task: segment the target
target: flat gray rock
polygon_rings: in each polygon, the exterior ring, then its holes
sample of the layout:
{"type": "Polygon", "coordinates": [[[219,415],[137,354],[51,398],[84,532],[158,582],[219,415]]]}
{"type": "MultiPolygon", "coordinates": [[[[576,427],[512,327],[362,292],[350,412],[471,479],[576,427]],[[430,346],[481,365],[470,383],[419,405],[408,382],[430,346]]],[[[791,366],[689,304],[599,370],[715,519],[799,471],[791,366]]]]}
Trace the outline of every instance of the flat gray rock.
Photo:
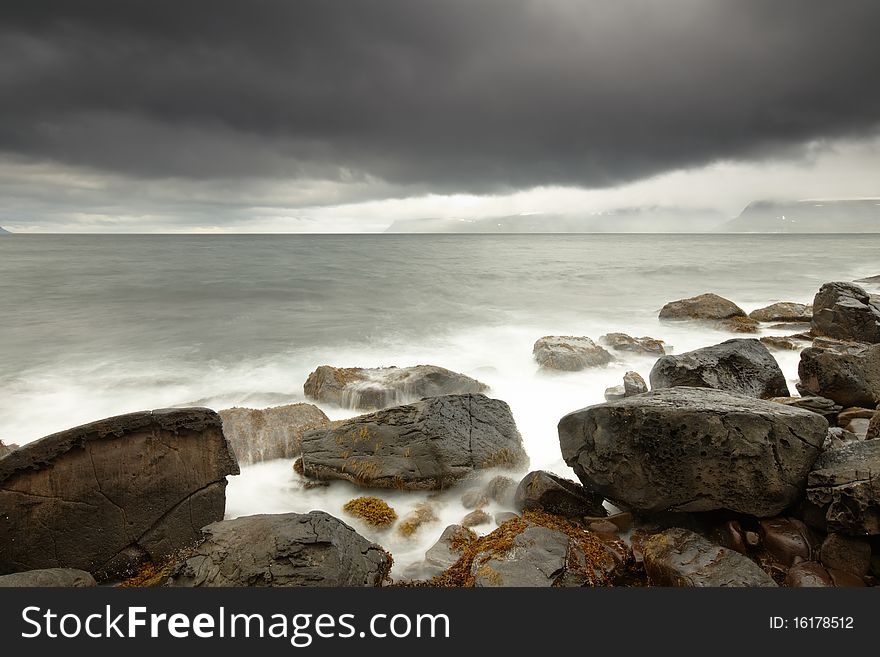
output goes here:
{"type": "Polygon", "coordinates": [[[0,576],[0,588],[23,587],[81,588],[96,586],[96,581],[90,573],[81,570],[62,568],[50,568],[21,572],[0,576]]]}

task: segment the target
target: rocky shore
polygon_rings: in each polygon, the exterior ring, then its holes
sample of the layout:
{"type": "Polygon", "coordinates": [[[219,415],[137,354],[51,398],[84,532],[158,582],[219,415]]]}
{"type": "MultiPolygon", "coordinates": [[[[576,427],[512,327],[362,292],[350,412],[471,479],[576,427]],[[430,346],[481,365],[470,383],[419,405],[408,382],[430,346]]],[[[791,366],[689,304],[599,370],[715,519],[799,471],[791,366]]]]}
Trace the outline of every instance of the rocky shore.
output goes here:
{"type": "Polygon", "coordinates": [[[691,322],[729,333],[759,333],[763,327],[791,326],[791,335],[733,338],[680,354],[662,340],[616,332],[597,337],[545,335],[534,344],[535,366],[546,372],[604,368],[631,354],[654,361],[646,380],[635,370],[608,385],[605,402],[569,412],[556,427],[561,456],[579,481],[540,470],[527,471],[529,460],[510,408],[480,381],[435,365],[393,368],[318,367],[303,385],[306,398],[335,407],[371,412],[335,422],[312,403],[264,409],[167,409],[117,416],[58,433],[20,447],[0,441],[0,586],[423,586],[446,587],[550,586],[699,586],[813,587],[877,586],[880,572],[880,300],[853,283],[831,282],[820,287],[811,305],[781,302],[747,313],[734,302],[711,293],[667,303],[658,315],[662,322],[691,322]],[[344,484],[362,492],[345,505],[339,517],[313,510],[225,519],[227,478],[244,466],[281,458],[296,459],[291,477],[312,488],[344,484]],[[398,572],[382,540],[367,540],[350,523],[405,537],[418,534],[436,541],[420,562],[398,572]],[[436,496],[456,494],[467,512],[456,525],[439,524],[436,496]],[[772,352],[780,349],[801,351],[795,397],[772,352]],[[428,496],[400,515],[385,498],[392,494],[428,496]]]}

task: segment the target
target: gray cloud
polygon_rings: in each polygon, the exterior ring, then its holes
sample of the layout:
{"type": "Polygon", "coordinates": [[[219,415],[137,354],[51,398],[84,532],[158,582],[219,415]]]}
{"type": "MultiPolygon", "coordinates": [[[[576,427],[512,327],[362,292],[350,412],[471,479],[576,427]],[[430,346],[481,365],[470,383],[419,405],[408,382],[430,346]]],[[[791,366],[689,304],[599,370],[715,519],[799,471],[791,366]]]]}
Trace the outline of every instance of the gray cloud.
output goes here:
{"type": "Polygon", "coordinates": [[[727,158],[769,157],[815,138],[850,136],[874,130],[880,118],[880,87],[876,83],[880,4],[874,1],[764,0],[593,0],[479,0],[271,1],[191,0],[180,2],[32,0],[0,7],[0,150],[8,155],[111,172],[136,179],[175,178],[200,180],[246,178],[319,179],[355,182],[378,178],[398,187],[423,190],[485,192],[547,184],[607,186],[676,168],[727,158]]]}

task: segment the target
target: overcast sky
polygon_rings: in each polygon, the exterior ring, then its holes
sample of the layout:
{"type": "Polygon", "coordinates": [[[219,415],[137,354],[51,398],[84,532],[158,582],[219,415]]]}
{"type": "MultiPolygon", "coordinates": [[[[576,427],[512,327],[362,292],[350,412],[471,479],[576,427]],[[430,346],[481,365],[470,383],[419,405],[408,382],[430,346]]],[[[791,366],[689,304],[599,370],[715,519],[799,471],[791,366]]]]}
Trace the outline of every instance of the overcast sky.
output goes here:
{"type": "Polygon", "coordinates": [[[733,216],[752,198],[880,196],[880,86],[878,82],[880,3],[875,0],[349,0],[30,1],[0,4],[0,224],[18,231],[326,231],[381,230],[396,218],[475,217],[524,212],[583,212],[642,204],[718,209],[733,216]]]}

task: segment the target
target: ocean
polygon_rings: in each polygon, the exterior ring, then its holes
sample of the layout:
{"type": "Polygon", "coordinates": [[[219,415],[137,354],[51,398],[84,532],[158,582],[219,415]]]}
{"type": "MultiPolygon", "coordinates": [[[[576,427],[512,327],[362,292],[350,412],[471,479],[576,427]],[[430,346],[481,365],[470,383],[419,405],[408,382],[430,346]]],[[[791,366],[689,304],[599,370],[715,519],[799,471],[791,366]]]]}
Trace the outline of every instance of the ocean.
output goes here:
{"type": "MultiPolygon", "coordinates": [[[[747,311],[779,300],[810,302],[821,283],[880,274],[880,235],[557,235],[341,235],[149,236],[13,235],[0,240],[0,440],[21,444],[82,423],[132,411],[183,405],[263,407],[302,401],[305,377],[318,365],[365,366],[435,364],[473,376],[492,386],[489,394],[510,404],[534,468],[572,476],[560,457],[555,425],[565,413],[603,400],[603,392],[632,368],[647,378],[654,359],[630,355],[623,362],[578,373],[541,374],[531,356],[533,341],[547,334],[599,336],[612,331],[663,339],[678,353],[735,337],[707,327],[659,323],[657,313],[665,302],[710,291],[732,299],[747,311]]],[[[228,487],[227,516],[321,509],[342,517],[342,503],[361,492],[344,482],[306,491],[286,459],[244,468],[228,487]]],[[[395,554],[395,574],[413,567],[447,524],[459,521],[467,511],[458,503],[459,489],[439,496],[440,522],[408,539],[345,519],[395,554]]],[[[382,495],[403,515],[427,494],[395,492],[382,495]]],[[[774,352],[795,394],[798,353],[774,352]]],[[[356,414],[350,410],[321,406],[332,420],[356,414]]]]}

